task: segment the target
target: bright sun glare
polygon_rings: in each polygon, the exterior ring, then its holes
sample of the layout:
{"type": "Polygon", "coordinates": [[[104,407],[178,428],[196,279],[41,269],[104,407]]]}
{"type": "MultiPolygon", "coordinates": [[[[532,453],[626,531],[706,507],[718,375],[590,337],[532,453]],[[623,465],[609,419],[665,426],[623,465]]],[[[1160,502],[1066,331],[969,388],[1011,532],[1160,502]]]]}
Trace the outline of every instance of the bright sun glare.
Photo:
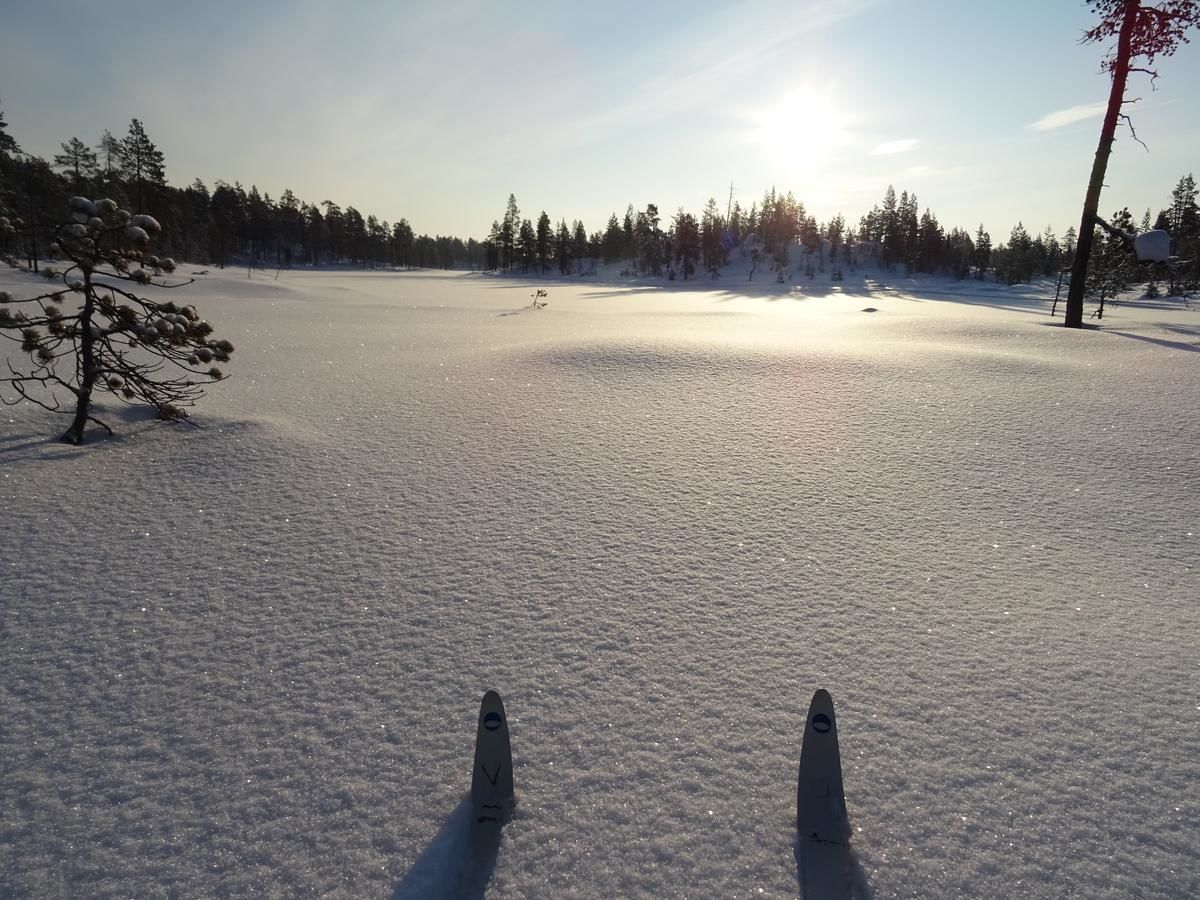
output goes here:
{"type": "Polygon", "coordinates": [[[766,153],[778,162],[800,171],[816,167],[828,159],[834,150],[846,140],[846,120],[828,92],[819,91],[809,87],[802,87],[788,93],[772,106],[755,114],[755,137],[766,153]]]}

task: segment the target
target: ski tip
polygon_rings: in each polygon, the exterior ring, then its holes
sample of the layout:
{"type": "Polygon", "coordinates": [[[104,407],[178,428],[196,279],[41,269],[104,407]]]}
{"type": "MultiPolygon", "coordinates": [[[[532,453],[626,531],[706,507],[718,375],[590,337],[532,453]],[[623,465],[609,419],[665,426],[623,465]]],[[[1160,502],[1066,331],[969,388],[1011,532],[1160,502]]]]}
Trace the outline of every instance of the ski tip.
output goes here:
{"type": "Polygon", "coordinates": [[[495,731],[505,725],[507,716],[503,702],[499,694],[493,690],[488,690],[483,697],[479,709],[479,720],[481,728],[485,728],[489,731],[495,731]]]}
{"type": "Polygon", "coordinates": [[[828,691],[824,689],[818,689],[813,696],[808,711],[808,727],[815,727],[818,733],[826,733],[835,727],[835,717],[833,701],[828,691]]]}

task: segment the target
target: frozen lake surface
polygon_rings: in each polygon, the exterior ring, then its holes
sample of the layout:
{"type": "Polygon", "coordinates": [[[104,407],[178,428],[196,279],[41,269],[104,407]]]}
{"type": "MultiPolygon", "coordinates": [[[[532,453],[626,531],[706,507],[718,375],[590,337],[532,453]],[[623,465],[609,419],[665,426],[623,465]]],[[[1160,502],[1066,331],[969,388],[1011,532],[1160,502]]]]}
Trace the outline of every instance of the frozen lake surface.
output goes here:
{"type": "MultiPolygon", "coordinates": [[[[1099,331],[1056,328],[1037,292],[942,280],[884,285],[860,279],[841,292],[725,282],[692,290],[527,282],[459,273],[254,273],[241,269],[206,274],[171,298],[194,304],[236,348],[229,381],[212,388],[190,429],[117,412],[117,435],[75,449],[50,440],[67,424],[34,407],[0,407],[0,759],[0,893],[6,897],[305,896],[419,898],[487,887],[487,897],[787,897],[799,893],[794,785],[806,708],[818,686],[835,699],[859,894],[886,897],[1194,897],[1200,894],[1200,312],[1163,299],[1111,309],[1099,331]],[[488,687],[502,693],[510,719],[519,807],[494,848],[472,855],[463,837],[478,701],[488,687]],[[546,309],[525,309],[536,286],[550,291],[546,309]]],[[[0,286],[19,291],[23,276],[3,273],[0,286]]]]}

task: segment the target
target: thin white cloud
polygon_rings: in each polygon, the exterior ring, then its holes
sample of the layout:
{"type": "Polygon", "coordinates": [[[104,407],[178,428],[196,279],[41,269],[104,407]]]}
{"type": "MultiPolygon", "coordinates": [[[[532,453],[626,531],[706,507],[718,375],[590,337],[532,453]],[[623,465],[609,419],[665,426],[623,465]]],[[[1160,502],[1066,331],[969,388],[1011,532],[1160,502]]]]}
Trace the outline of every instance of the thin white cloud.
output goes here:
{"type": "Polygon", "coordinates": [[[609,75],[601,81],[608,83],[601,95],[617,94],[625,98],[614,104],[602,106],[595,111],[557,116],[551,129],[542,137],[541,150],[564,149],[594,140],[596,135],[633,128],[662,119],[665,110],[676,115],[712,105],[714,97],[741,97],[769,59],[778,54],[793,54],[796,43],[862,13],[879,0],[805,0],[801,7],[763,38],[759,19],[747,16],[742,8],[732,6],[698,20],[695,25],[651,45],[637,55],[626,59],[618,71],[621,78],[632,77],[633,82],[617,90],[609,75]]]}
{"type": "Polygon", "coordinates": [[[880,144],[870,151],[871,155],[890,155],[909,151],[916,147],[920,140],[917,139],[901,139],[885,142],[880,144]]]}
{"type": "Polygon", "coordinates": [[[1045,131],[1063,127],[1087,119],[1103,115],[1107,104],[1103,102],[1079,105],[1047,114],[1038,120],[1026,126],[1029,130],[1045,131]]]}

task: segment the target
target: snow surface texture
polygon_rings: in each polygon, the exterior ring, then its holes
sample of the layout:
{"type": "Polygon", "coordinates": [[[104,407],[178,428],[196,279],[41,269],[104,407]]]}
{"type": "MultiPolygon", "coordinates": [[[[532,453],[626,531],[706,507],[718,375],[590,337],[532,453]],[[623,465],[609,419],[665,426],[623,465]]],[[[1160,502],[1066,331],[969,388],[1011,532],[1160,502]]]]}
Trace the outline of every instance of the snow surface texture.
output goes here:
{"type": "Polygon", "coordinates": [[[6,897],[308,896],[410,898],[458,894],[542,898],[796,896],[804,854],[795,845],[795,781],[805,712],[815,687],[830,689],[837,709],[858,894],[885,897],[1194,897],[1200,895],[1199,314],[1169,300],[1110,308],[1101,331],[1052,328],[1047,303],[1008,289],[938,280],[889,287],[857,276],[839,292],[729,283],[689,291],[550,284],[459,274],[213,272],[171,298],[195,304],[238,349],[231,380],[214,387],[198,411],[202,431],[124,415],[116,437],[73,449],[52,440],[66,423],[34,407],[0,408],[0,614],[0,894],[6,897]],[[519,807],[495,841],[470,840],[468,791],[479,699],[487,688],[500,690],[510,717],[519,807]],[[546,309],[525,309],[537,285],[549,289],[546,309]]]}

